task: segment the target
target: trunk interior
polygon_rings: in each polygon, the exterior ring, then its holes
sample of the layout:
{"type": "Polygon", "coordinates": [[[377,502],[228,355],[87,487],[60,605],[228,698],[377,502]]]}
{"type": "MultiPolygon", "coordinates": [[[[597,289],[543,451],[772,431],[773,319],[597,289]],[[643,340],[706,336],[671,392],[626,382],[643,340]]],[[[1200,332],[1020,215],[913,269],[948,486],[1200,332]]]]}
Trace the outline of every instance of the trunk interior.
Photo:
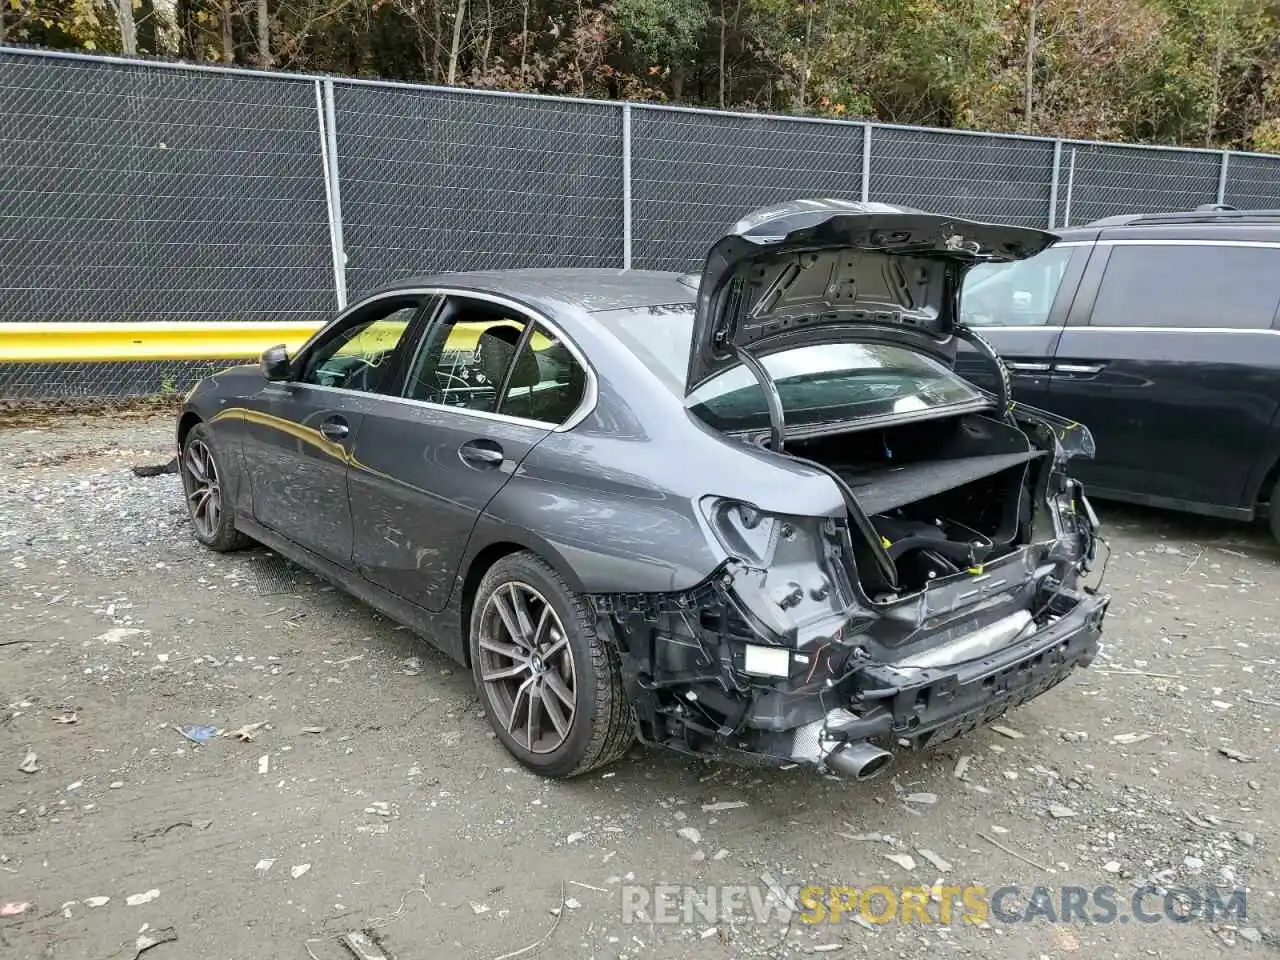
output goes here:
{"type": "Polygon", "coordinates": [[[895,565],[896,585],[880,573],[879,566],[867,545],[854,535],[855,556],[862,585],[873,600],[886,601],[920,590],[931,581],[998,559],[1028,540],[1031,511],[1031,465],[1046,452],[1034,448],[1023,431],[986,415],[969,415],[789,442],[786,453],[820,464],[838,475],[849,487],[895,565]]]}

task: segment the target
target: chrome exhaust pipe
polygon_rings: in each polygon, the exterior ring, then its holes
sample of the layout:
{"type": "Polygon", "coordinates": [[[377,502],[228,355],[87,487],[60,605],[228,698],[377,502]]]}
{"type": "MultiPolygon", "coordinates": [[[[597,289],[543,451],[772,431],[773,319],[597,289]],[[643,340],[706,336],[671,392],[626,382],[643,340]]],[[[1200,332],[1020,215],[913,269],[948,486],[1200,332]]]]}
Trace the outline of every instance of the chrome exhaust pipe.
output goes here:
{"type": "Polygon", "coordinates": [[[824,758],[827,765],[835,773],[850,776],[859,781],[867,781],[873,779],[889,766],[893,758],[892,754],[864,740],[840,745],[824,758]]]}

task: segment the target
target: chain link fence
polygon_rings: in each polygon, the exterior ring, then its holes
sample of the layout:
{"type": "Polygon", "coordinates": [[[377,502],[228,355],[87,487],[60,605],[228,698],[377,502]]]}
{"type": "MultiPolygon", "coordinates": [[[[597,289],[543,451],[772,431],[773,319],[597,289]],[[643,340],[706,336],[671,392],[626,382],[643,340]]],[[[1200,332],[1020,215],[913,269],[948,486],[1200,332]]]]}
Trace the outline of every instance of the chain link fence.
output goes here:
{"type": "Polygon", "coordinates": [[[347,284],[354,297],[400,278],[435,271],[518,267],[620,265],[623,257],[622,182],[622,115],[617,106],[371,84],[333,81],[337,154],[347,284]]]}
{"type": "MultiPolygon", "coordinates": [[[[802,118],[750,115],[236,70],[0,48],[0,322],[62,321],[325,320],[346,303],[398,278],[436,271],[555,265],[696,270],[708,246],[745,211],[804,195],[879,200],[965,217],[1047,227],[1079,224],[1111,214],[1186,209],[1205,202],[1280,208],[1280,156],[1127,146],[802,118]]],[[[48,365],[0,364],[0,403],[118,399],[184,390],[219,363],[131,362],[48,365]]]]}

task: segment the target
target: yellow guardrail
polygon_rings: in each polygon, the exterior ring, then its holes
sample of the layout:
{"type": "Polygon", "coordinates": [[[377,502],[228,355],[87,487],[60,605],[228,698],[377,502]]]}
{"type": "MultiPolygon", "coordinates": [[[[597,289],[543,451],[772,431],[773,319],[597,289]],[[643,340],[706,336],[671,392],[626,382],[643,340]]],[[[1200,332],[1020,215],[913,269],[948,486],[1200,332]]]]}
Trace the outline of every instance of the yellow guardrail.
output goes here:
{"type": "Polygon", "coordinates": [[[34,322],[0,323],[0,363],[31,363],[98,362],[144,360],[247,360],[255,358],[268,347],[282,343],[292,350],[302,345],[321,325],[314,322],[209,322],[133,322],[111,323],[77,322],[34,322]]]}
{"type": "MultiPolygon", "coordinates": [[[[52,363],[181,360],[255,360],[266,348],[283,343],[290,352],[298,348],[320,327],[320,323],[300,321],[265,322],[201,321],[197,322],[18,322],[0,323],[0,363],[52,363]]],[[[340,351],[359,353],[386,346],[386,336],[403,328],[403,323],[376,324],[340,351]]],[[[449,348],[473,349],[481,331],[492,323],[463,323],[454,328],[449,337],[449,348]]],[[[550,342],[535,336],[535,349],[544,349],[550,342]]]]}

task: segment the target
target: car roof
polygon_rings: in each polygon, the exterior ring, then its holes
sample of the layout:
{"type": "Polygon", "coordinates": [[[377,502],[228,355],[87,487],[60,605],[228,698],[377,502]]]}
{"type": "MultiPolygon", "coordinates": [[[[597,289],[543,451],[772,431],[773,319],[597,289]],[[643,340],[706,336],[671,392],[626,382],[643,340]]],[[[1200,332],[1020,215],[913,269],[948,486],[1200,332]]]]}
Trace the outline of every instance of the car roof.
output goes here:
{"type": "Polygon", "coordinates": [[[550,308],[554,312],[566,307],[590,313],[677,303],[692,303],[696,292],[697,278],[675,272],[581,267],[567,268],[523,268],[441,273],[405,278],[369,294],[369,299],[405,290],[440,287],[503,296],[534,306],[550,308]]]}
{"type": "Polygon", "coordinates": [[[1191,211],[1124,215],[1108,217],[1075,227],[1064,227],[1053,231],[1064,241],[1108,239],[1124,239],[1235,240],[1280,241],[1280,210],[1236,210],[1208,205],[1204,208],[1191,211]]]}

